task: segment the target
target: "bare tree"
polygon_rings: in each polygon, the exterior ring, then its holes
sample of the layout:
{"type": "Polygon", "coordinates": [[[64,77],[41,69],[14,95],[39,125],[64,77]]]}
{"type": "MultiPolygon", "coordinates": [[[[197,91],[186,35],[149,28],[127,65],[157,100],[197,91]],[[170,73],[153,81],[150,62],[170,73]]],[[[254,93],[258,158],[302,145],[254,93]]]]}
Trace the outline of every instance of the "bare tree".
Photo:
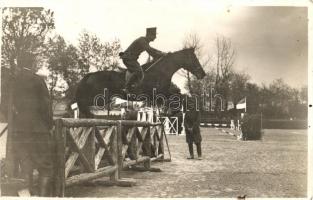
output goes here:
{"type": "Polygon", "coordinates": [[[191,33],[187,35],[186,35],[183,42],[183,48],[185,49],[189,48],[193,48],[195,49],[195,53],[199,59],[200,56],[201,58],[203,46],[201,43],[200,37],[195,33],[191,33]]]}
{"type": "MultiPolygon", "coordinates": [[[[195,33],[188,33],[190,34],[186,35],[183,41],[183,49],[194,48],[196,56],[201,59],[203,46],[201,43],[200,37],[195,33]]],[[[182,74],[183,76],[187,78],[187,91],[188,89],[189,93],[193,93],[195,92],[192,86],[192,81],[191,77],[190,72],[185,72],[185,70],[182,74]]]]}
{"type": "Polygon", "coordinates": [[[231,76],[233,72],[233,67],[234,65],[236,52],[231,42],[231,40],[223,36],[216,38],[215,43],[216,48],[215,61],[214,66],[215,64],[216,71],[215,86],[215,90],[226,99],[230,98],[229,97],[230,87],[231,76]]]}
{"type": "MultiPolygon", "coordinates": [[[[230,86],[232,79],[232,74],[234,74],[233,66],[235,61],[235,54],[236,56],[235,50],[232,44],[230,39],[220,36],[215,39],[215,48],[213,52],[209,52],[213,56],[208,56],[204,64],[206,66],[211,66],[208,71],[206,78],[202,80],[198,83],[202,88],[200,92],[212,95],[218,95],[222,97],[225,101],[225,108],[229,99],[231,90],[230,86]]],[[[194,90],[192,87],[195,84],[189,83],[191,86],[191,89],[194,90]]],[[[195,40],[191,40],[192,43],[195,40]]]]}
{"type": "Polygon", "coordinates": [[[215,41],[216,47],[216,82],[222,81],[228,79],[231,73],[232,73],[232,69],[235,61],[235,50],[233,46],[232,45],[231,40],[226,38],[224,36],[220,37],[217,37],[215,41]]]}
{"type": "Polygon", "coordinates": [[[204,47],[198,35],[196,34],[190,34],[185,37],[183,44],[183,48],[194,48],[197,56],[201,60],[204,67],[213,66],[208,69],[210,71],[207,74],[208,77],[202,80],[197,81],[188,73],[183,74],[187,79],[186,88],[190,93],[195,94],[210,93],[212,96],[212,89],[216,95],[217,93],[225,99],[228,99],[230,94],[230,87],[233,71],[233,66],[235,62],[235,50],[231,42],[231,40],[222,36],[215,39],[215,49],[211,56],[207,55],[207,57],[204,56],[204,47]],[[214,85],[214,87],[211,86],[214,85]]]}

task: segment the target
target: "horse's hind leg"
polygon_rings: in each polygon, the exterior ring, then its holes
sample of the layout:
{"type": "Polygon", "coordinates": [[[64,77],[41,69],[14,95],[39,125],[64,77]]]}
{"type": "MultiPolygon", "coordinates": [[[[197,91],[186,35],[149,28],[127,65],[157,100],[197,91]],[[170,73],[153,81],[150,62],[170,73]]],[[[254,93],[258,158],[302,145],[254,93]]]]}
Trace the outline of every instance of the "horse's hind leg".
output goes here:
{"type": "Polygon", "coordinates": [[[83,108],[79,107],[79,117],[77,118],[91,118],[89,113],[91,112],[85,109],[81,109],[83,108]]]}
{"type": "Polygon", "coordinates": [[[135,133],[132,137],[130,143],[129,141],[129,146],[127,152],[128,155],[131,160],[136,160],[137,158],[137,143],[135,133]]]}

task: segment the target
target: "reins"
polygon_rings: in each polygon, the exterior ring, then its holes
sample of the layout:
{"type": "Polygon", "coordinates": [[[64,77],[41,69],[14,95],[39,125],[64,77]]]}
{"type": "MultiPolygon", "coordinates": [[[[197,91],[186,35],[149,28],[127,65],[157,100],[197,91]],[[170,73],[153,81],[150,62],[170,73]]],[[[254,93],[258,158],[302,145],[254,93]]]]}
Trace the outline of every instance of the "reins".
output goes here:
{"type": "Polygon", "coordinates": [[[145,72],[149,71],[152,67],[159,63],[165,56],[160,57],[156,62],[155,62],[145,70],[145,72]]]}

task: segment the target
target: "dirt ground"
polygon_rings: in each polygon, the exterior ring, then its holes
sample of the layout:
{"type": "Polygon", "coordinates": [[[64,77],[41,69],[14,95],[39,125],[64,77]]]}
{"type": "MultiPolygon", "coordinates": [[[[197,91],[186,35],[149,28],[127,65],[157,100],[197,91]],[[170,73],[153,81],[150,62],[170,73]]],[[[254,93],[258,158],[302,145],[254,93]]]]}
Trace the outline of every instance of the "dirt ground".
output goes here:
{"type": "Polygon", "coordinates": [[[262,141],[238,141],[235,137],[214,128],[201,128],[203,140],[202,148],[203,152],[203,160],[187,160],[186,157],[188,151],[184,136],[180,136],[168,135],[169,142],[172,155],[172,162],[157,162],[152,164],[152,167],[159,167],[163,172],[141,172],[127,171],[123,172],[123,177],[134,178],[137,182],[136,186],[131,187],[103,186],[77,186],[67,189],[67,196],[70,197],[207,197],[211,198],[220,197],[228,197],[233,198],[244,194],[248,197],[306,197],[307,183],[307,130],[265,130],[264,136],[262,141]]]}

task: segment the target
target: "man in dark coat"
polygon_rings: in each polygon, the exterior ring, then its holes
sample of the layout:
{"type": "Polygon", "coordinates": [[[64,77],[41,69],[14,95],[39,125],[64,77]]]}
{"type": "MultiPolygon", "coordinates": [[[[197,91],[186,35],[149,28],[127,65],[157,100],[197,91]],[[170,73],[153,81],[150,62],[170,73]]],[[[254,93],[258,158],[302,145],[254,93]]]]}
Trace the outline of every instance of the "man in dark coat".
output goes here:
{"type": "Polygon", "coordinates": [[[184,124],[186,135],[186,141],[188,145],[190,156],[188,159],[194,159],[193,144],[194,142],[197,148],[198,159],[202,160],[201,143],[202,139],[200,131],[200,112],[195,105],[196,102],[189,98],[187,98],[187,109],[185,109],[185,113],[184,124]]]}
{"type": "Polygon", "coordinates": [[[140,37],[133,42],[131,44],[125,51],[119,54],[124,64],[127,68],[130,73],[131,71],[131,74],[126,83],[124,91],[128,94],[133,84],[138,84],[143,78],[144,74],[142,69],[138,61],[139,55],[144,51],[145,51],[151,56],[155,59],[161,57],[165,55],[166,54],[150,46],[149,43],[155,40],[156,38],[156,28],[154,27],[152,28],[147,28],[146,31],[146,36],[144,36],[140,37]]]}
{"type": "Polygon", "coordinates": [[[23,177],[28,183],[31,188],[32,182],[33,169],[37,169],[39,173],[39,196],[50,196],[53,169],[51,135],[50,131],[53,125],[52,113],[50,99],[48,90],[43,78],[35,74],[29,69],[26,67],[30,67],[35,63],[35,59],[33,55],[29,53],[25,53],[23,56],[19,57],[18,67],[14,76],[13,93],[13,140],[12,138],[14,154],[19,162],[21,167],[23,177]]]}

